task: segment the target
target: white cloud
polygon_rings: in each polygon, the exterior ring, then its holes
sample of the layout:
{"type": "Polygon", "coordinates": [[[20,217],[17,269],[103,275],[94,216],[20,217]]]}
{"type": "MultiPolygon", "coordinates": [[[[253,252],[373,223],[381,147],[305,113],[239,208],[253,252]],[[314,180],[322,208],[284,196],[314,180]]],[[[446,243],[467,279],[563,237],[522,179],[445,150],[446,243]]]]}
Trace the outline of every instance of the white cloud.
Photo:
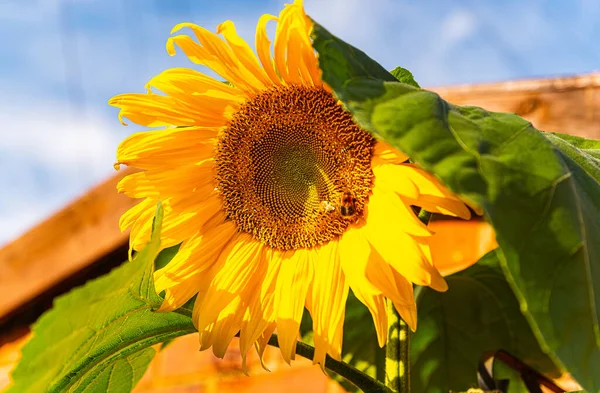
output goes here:
{"type": "Polygon", "coordinates": [[[457,43],[467,38],[476,32],[477,25],[477,21],[475,16],[471,12],[464,10],[454,10],[443,20],[440,31],[442,43],[449,51],[457,43]]]}
{"type": "Polygon", "coordinates": [[[306,12],[320,24],[336,35],[355,46],[371,52],[379,52],[386,46],[385,42],[397,35],[400,26],[398,22],[414,14],[415,10],[413,6],[404,1],[382,0],[305,0],[306,12]]]}
{"type": "Polygon", "coordinates": [[[111,173],[117,146],[124,133],[114,132],[120,127],[117,121],[111,122],[101,116],[90,113],[82,117],[70,116],[69,108],[65,102],[50,100],[31,99],[26,105],[16,104],[5,96],[0,96],[0,105],[3,109],[0,113],[0,124],[4,125],[0,137],[0,190],[0,244],[10,240],[59,208],[111,173]]]}
{"type": "MultiPolygon", "coordinates": [[[[0,101],[0,106],[4,109],[0,114],[0,124],[10,124],[13,119],[18,119],[0,138],[0,151],[9,152],[30,158],[34,163],[62,171],[67,171],[75,166],[81,166],[90,172],[90,176],[96,177],[100,168],[112,159],[119,137],[112,131],[106,120],[93,115],[77,119],[70,118],[68,108],[50,103],[36,103],[25,108],[19,107],[11,107],[10,103],[0,101]]],[[[116,124],[112,124],[112,128],[116,128],[116,124]]]]}

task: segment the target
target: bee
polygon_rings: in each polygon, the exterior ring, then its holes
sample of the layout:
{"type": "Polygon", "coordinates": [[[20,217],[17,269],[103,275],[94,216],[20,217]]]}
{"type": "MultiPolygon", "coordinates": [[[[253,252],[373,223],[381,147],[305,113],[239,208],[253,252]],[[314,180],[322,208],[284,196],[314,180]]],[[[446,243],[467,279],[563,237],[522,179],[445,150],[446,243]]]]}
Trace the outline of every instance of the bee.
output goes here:
{"type": "Polygon", "coordinates": [[[348,219],[352,219],[356,212],[356,200],[352,193],[348,191],[342,192],[341,200],[339,206],[339,211],[342,218],[348,219]]]}

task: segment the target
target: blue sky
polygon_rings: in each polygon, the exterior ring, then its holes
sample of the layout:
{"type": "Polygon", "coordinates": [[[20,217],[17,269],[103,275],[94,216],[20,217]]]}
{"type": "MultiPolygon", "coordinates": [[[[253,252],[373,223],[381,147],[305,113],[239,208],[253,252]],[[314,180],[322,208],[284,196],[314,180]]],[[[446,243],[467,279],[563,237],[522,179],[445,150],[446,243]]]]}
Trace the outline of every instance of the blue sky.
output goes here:
{"type": "MultiPolygon", "coordinates": [[[[191,65],[183,55],[169,57],[164,48],[171,29],[177,22],[190,21],[214,30],[223,20],[233,19],[240,34],[252,42],[256,20],[263,13],[277,14],[285,1],[263,0],[0,0],[0,191],[0,245],[12,239],[112,173],[115,148],[121,139],[140,128],[122,127],[116,117],[117,111],[105,104],[111,96],[124,92],[141,92],[148,79],[165,68],[191,65]]],[[[389,69],[399,65],[411,70],[421,85],[430,86],[488,82],[519,78],[556,76],[590,72],[600,69],[600,0],[305,0],[306,12],[330,31],[363,50],[389,69]]]]}

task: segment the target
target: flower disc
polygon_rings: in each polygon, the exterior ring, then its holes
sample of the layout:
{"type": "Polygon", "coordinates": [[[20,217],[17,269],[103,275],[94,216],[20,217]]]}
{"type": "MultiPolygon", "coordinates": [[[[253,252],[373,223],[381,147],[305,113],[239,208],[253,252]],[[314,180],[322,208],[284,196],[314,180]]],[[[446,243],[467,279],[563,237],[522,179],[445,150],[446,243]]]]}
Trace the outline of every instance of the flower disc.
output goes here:
{"type": "Polygon", "coordinates": [[[354,123],[350,114],[344,111],[331,94],[320,88],[301,86],[279,86],[265,90],[247,101],[234,115],[218,145],[216,155],[218,188],[222,195],[227,216],[235,222],[241,230],[250,233],[256,238],[275,249],[290,250],[324,244],[339,235],[362,215],[372,186],[371,158],[375,141],[373,137],[354,123]]]}

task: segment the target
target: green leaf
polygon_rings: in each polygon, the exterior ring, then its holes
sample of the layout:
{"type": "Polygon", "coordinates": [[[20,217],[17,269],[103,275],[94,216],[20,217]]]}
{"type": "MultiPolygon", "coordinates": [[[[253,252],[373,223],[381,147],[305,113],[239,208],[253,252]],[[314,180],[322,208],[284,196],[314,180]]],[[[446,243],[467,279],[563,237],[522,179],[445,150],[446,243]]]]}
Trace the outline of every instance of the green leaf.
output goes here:
{"type": "MultiPolygon", "coordinates": [[[[508,351],[538,371],[550,373],[555,377],[560,376],[552,362],[541,350],[525,318],[520,311],[518,302],[514,295],[503,274],[495,250],[485,256],[475,265],[457,274],[447,277],[449,289],[446,293],[440,293],[425,287],[421,288],[417,299],[419,328],[411,337],[411,378],[412,390],[416,392],[430,392],[465,391],[470,387],[477,386],[476,369],[484,352],[494,352],[501,349],[508,351]]],[[[514,379],[510,384],[512,393],[527,390],[515,389],[515,385],[525,387],[514,379]]]]}
{"type": "Polygon", "coordinates": [[[133,260],[115,269],[107,275],[94,280],[58,298],[53,308],[42,316],[33,327],[33,336],[23,349],[23,356],[12,375],[14,383],[7,393],[85,392],[112,393],[129,392],[143,375],[155,352],[153,345],[194,331],[190,317],[175,313],[155,313],[151,311],[161,305],[162,300],[155,292],[152,279],[153,263],[160,247],[158,233],[161,227],[162,209],[158,208],[152,240],[133,260]]]}
{"type": "Polygon", "coordinates": [[[598,181],[600,181],[600,141],[592,140],[588,140],[583,138],[555,133],[546,133],[545,135],[550,141],[579,166],[585,170],[588,174],[598,181]]]}
{"type": "Polygon", "coordinates": [[[356,56],[356,52],[321,28],[314,28],[314,43],[324,80],[352,113],[358,124],[410,156],[413,161],[436,176],[453,191],[482,207],[487,218],[494,227],[501,250],[500,258],[504,272],[543,350],[549,353],[558,365],[567,369],[587,391],[600,392],[600,328],[598,317],[600,310],[600,216],[600,184],[595,174],[598,166],[594,142],[574,142],[537,131],[529,122],[513,114],[493,113],[474,107],[461,107],[449,104],[436,94],[378,76],[373,60],[356,56]],[[331,42],[335,42],[335,56],[327,55],[331,42]],[[587,156],[574,154],[583,148],[588,149],[587,156]]]}
{"type": "Polygon", "coordinates": [[[165,267],[175,256],[179,250],[180,245],[174,245],[176,246],[169,247],[160,251],[156,257],[154,263],[154,269],[155,271],[165,267]]]}
{"type": "Polygon", "coordinates": [[[419,84],[415,81],[413,74],[408,70],[399,66],[398,66],[390,72],[398,81],[412,86],[418,88],[420,88],[419,84]]]}
{"type": "Polygon", "coordinates": [[[600,141],[596,140],[591,140],[576,136],[564,134],[556,133],[546,133],[545,136],[551,136],[562,139],[569,143],[578,149],[579,153],[593,159],[597,165],[600,164],[599,159],[600,161],[600,141]]]}

